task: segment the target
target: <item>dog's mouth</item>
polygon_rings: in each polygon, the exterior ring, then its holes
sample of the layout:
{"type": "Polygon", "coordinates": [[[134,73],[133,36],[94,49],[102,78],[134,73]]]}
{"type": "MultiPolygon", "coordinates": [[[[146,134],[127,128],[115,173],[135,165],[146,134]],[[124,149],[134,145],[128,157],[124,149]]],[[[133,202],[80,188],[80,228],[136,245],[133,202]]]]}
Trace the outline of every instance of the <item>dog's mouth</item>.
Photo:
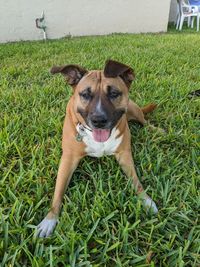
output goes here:
{"type": "Polygon", "coordinates": [[[92,130],[92,134],[95,141],[98,142],[105,142],[109,139],[111,132],[111,130],[110,129],[106,129],[96,128],[92,130]]]}

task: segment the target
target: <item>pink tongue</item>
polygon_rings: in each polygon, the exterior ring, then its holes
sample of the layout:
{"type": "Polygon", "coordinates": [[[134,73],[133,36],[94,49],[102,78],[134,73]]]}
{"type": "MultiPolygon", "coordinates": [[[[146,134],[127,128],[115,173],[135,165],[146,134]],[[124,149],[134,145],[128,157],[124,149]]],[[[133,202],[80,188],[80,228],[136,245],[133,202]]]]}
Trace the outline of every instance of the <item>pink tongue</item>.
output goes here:
{"type": "Polygon", "coordinates": [[[93,129],[92,133],[93,135],[94,140],[97,142],[103,142],[107,141],[110,135],[110,130],[106,129],[93,129]]]}

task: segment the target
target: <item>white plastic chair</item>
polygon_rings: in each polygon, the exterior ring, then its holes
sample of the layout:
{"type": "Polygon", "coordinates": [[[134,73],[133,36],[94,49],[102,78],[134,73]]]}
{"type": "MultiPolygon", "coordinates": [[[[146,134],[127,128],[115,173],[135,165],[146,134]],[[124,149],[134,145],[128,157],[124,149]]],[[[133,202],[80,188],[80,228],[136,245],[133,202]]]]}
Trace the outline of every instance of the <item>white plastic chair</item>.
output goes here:
{"type": "Polygon", "coordinates": [[[193,29],[194,21],[195,16],[197,19],[197,31],[199,31],[199,19],[200,17],[199,10],[198,6],[194,6],[190,5],[183,0],[177,0],[177,16],[176,29],[182,30],[183,23],[186,17],[187,19],[188,17],[188,25],[189,27],[191,23],[191,26],[193,29]]]}

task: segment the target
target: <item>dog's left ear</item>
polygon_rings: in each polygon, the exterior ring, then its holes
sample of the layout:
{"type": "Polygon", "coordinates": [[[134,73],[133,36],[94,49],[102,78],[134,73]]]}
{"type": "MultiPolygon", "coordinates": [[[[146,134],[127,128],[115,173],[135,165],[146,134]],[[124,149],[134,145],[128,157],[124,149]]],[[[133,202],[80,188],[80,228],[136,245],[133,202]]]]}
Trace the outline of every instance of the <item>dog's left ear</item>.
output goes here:
{"type": "Polygon", "coordinates": [[[108,78],[113,78],[118,77],[118,76],[122,78],[123,82],[124,81],[128,88],[129,88],[131,84],[135,77],[134,72],[132,68],[126,65],[116,61],[111,60],[107,60],[105,65],[104,72],[104,76],[108,78]]]}
{"type": "Polygon", "coordinates": [[[75,86],[76,86],[81,79],[88,71],[85,69],[77,65],[66,65],[64,66],[53,66],[50,71],[51,73],[52,74],[61,73],[65,78],[68,84],[74,87],[75,86]]]}

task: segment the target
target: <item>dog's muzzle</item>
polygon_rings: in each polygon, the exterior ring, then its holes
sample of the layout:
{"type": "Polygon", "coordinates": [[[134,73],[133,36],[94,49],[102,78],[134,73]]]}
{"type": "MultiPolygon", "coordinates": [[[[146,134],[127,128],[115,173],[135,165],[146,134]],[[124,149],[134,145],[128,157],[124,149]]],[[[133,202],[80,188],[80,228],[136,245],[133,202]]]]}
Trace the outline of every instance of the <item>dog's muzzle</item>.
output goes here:
{"type": "Polygon", "coordinates": [[[103,130],[106,126],[108,122],[108,119],[106,115],[104,114],[94,114],[90,116],[90,120],[93,127],[96,128],[103,128],[103,130]]]}

